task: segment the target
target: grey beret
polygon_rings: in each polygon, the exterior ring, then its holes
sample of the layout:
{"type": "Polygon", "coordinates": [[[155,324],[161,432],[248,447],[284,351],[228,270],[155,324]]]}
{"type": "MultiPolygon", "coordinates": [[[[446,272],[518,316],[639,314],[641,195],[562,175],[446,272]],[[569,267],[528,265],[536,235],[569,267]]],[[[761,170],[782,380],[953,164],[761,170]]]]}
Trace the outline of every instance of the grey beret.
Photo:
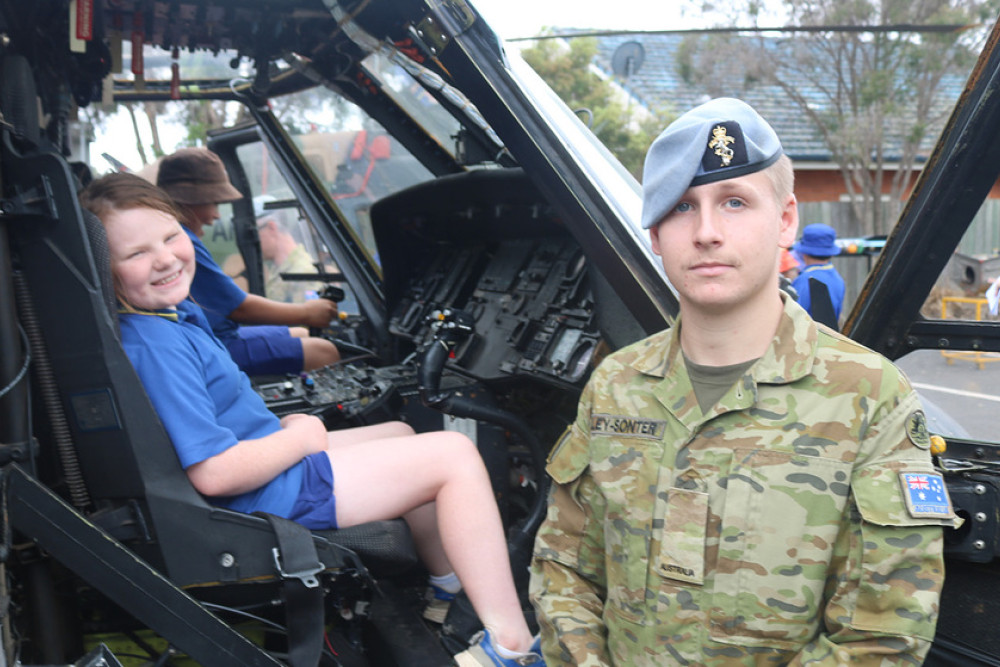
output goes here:
{"type": "Polygon", "coordinates": [[[688,111],[673,122],[654,141],[646,155],[643,176],[643,191],[642,226],[646,229],[652,228],[674,208],[686,190],[690,187],[742,176],[762,170],[776,162],[783,152],[780,141],[772,127],[751,107],[741,100],[730,98],[717,98],[688,111]]]}

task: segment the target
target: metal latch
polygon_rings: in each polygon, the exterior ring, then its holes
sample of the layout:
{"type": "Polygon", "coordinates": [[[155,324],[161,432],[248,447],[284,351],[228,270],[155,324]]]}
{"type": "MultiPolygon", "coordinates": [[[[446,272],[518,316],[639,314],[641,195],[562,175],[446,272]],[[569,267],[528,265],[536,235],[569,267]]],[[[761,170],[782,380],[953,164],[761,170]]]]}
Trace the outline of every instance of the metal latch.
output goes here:
{"type": "Polygon", "coordinates": [[[316,575],[326,569],[322,563],[317,560],[317,566],[313,568],[304,569],[298,572],[287,572],[283,569],[280,552],[279,548],[275,547],[272,550],[275,565],[280,575],[284,578],[294,578],[299,579],[306,588],[315,588],[319,586],[319,581],[316,575]]]}
{"type": "Polygon", "coordinates": [[[994,469],[997,467],[987,462],[949,458],[939,458],[939,464],[942,469],[948,472],[961,472],[977,470],[987,470],[994,469]]]}

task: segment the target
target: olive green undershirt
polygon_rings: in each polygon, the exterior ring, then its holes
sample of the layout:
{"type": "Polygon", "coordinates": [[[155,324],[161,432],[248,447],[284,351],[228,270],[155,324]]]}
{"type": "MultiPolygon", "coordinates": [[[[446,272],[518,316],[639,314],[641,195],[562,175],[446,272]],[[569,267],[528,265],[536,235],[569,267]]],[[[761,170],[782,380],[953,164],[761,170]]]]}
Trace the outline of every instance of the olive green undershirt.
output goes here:
{"type": "Polygon", "coordinates": [[[684,360],[692,386],[702,412],[705,413],[714,406],[758,359],[754,359],[733,365],[721,366],[707,366],[694,363],[684,355],[684,360]]]}

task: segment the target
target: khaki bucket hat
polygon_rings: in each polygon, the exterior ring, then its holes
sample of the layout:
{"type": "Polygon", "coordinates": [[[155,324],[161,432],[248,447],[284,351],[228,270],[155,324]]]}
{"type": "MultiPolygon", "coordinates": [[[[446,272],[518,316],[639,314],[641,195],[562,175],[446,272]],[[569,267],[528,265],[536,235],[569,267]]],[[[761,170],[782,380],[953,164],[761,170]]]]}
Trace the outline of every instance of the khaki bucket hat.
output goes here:
{"type": "Polygon", "coordinates": [[[181,149],[161,160],[158,171],[156,184],[164,190],[178,203],[192,205],[232,202],[244,197],[231,183],[221,159],[207,148],[194,147],[181,149]]]}

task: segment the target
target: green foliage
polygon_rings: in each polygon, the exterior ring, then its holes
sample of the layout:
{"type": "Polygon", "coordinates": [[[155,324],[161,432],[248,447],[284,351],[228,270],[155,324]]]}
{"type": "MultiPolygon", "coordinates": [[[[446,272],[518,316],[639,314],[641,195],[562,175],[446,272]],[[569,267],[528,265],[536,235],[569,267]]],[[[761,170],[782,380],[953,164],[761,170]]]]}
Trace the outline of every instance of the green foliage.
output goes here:
{"type": "Polygon", "coordinates": [[[569,41],[569,47],[559,40],[540,40],[537,45],[522,52],[524,59],[570,108],[576,110],[587,109],[592,115],[591,130],[633,175],[640,179],[645,154],[650,144],[672,117],[666,112],[641,108],[636,101],[626,102],[610,80],[602,77],[590,67],[597,52],[597,41],[593,38],[577,38],[569,41]]]}
{"type": "Polygon", "coordinates": [[[235,102],[228,102],[217,100],[200,100],[185,104],[179,108],[180,119],[187,131],[183,142],[185,146],[205,145],[209,131],[237,123],[248,115],[242,104],[235,102]]]}

